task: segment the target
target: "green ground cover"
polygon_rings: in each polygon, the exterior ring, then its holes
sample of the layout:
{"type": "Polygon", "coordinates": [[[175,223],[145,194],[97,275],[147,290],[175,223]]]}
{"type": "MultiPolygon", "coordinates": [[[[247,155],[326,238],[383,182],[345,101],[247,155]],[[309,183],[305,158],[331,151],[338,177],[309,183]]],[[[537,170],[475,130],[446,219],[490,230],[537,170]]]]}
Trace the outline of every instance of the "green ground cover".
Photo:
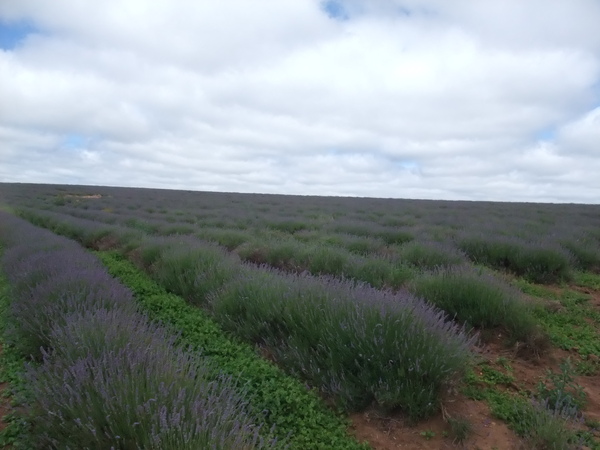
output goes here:
{"type": "MultiPolygon", "coordinates": [[[[26,384],[22,375],[26,360],[6,338],[9,320],[8,314],[8,310],[10,306],[10,286],[8,282],[0,271],[0,344],[2,347],[0,354],[0,383],[7,383],[5,390],[0,394],[3,402],[10,403],[13,410],[8,413],[2,420],[8,425],[0,432],[0,447],[11,446],[16,449],[22,448],[20,437],[27,432],[27,424],[20,415],[16,414],[15,410],[19,407],[20,402],[18,398],[26,394],[26,384]]],[[[0,255],[2,250],[0,247],[0,255]]]]}

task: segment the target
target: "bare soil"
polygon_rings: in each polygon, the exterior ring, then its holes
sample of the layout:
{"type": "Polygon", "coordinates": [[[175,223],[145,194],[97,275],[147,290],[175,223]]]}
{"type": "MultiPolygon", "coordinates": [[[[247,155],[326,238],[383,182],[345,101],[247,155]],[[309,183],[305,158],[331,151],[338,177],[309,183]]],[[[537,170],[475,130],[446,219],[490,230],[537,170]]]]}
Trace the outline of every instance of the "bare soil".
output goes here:
{"type": "Polygon", "coordinates": [[[521,442],[505,424],[491,417],[489,409],[485,403],[457,396],[453,399],[447,401],[444,407],[444,414],[440,414],[415,426],[408,425],[399,417],[385,417],[378,415],[376,411],[369,411],[351,416],[353,432],[359,441],[366,441],[375,449],[389,450],[394,449],[489,449],[493,448],[504,449],[511,449],[520,448],[521,442]],[[449,426],[444,416],[453,416],[468,419],[472,426],[472,430],[467,440],[461,443],[453,441],[449,426]]]}

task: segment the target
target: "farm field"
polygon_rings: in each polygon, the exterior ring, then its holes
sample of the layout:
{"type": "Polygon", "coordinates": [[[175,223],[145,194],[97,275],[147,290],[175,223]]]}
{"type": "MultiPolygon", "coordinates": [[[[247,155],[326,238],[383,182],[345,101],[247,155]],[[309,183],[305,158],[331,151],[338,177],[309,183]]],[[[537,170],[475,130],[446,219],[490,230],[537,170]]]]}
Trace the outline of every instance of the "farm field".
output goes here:
{"type": "MultiPolygon", "coordinates": [[[[209,389],[196,395],[234,399],[220,410],[225,417],[241,417],[236,442],[223,442],[221,448],[326,448],[425,449],[600,448],[600,206],[310,197],[75,186],[0,184],[0,244],[3,254],[5,316],[15,321],[20,309],[10,305],[27,293],[34,281],[20,280],[15,260],[31,271],[43,266],[67,268],[76,257],[56,257],[53,263],[34,258],[26,264],[15,249],[28,243],[32,255],[63,248],[96,261],[84,263],[111,274],[102,283],[119,282],[144,319],[130,317],[130,305],[122,313],[156,341],[169,343],[159,356],[175,363],[210,359],[205,379],[218,380],[225,396],[209,389]],[[38,234],[51,242],[33,250],[38,234]],[[155,331],[157,319],[166,328],[155,331]]],[[[6,332],[5,347],[38,364],[19,382],[15,373],[2,375],[17,387],[13,398],[30,406],[29,430],[13,416],[9,433],[38,431],[49,425],[43,413],[58,406],[21,400],[18,392],[31,384],[40,399],[50,395],[48,384],[66,368],[68,332],[60,329],[50,341],[25,342],[25,333],[6,332]]],[[[40,327],[48,326],[50,306],[40,308],[40,327]]],[[[49,428],[44,435],[57,446],[49,428]]]]}

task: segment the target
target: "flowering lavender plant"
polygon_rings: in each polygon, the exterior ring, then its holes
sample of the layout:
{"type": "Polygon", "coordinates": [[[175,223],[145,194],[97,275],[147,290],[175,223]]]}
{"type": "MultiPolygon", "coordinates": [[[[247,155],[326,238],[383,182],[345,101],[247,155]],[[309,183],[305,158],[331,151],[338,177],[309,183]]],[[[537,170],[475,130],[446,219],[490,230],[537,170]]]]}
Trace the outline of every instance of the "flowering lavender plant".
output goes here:
{"type": "Polygon", "coordinates": [[[248,266],[240,277],[232,281],[209,299],[213,313],[222,324],[245,339],[265,345],[281,364],[335,398],[349,409],[359,409],[373,401],[388,409],[401,408],[413,419],[427,416],[437,409],[442,386],[452,381],[470,359],[470,347],[476,339],[447,318],[444,312],[404,291],[396,292],[374,289],[369,286],[327,277],[314,277],[306,274],[290,275],[265,268],[257,269],[248,266]]]}

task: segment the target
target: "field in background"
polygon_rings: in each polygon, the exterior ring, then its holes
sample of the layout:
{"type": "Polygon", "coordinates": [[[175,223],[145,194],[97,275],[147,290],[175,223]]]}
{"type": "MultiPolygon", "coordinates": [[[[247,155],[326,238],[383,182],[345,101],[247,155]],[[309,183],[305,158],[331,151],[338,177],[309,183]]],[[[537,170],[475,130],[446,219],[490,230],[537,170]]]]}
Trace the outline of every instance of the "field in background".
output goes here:
{"type": "Polygon", "coordinates": [[[101,251],[114,250],[127,257],[165,288],[205,311],[230,334],[255,346],[258,352],[319,392],[324,400],[352,417],[354,433],[376,448],[437,448],[467,445],[471,448],[515,448],[522,440],[526,448],[568,448],[580,445],[597,448],[600,423],[600,310],[600,206],[339,198],[211,193],[122,188],[2,184],[0,188],[0,205],[21,217],[101,251]]]}

